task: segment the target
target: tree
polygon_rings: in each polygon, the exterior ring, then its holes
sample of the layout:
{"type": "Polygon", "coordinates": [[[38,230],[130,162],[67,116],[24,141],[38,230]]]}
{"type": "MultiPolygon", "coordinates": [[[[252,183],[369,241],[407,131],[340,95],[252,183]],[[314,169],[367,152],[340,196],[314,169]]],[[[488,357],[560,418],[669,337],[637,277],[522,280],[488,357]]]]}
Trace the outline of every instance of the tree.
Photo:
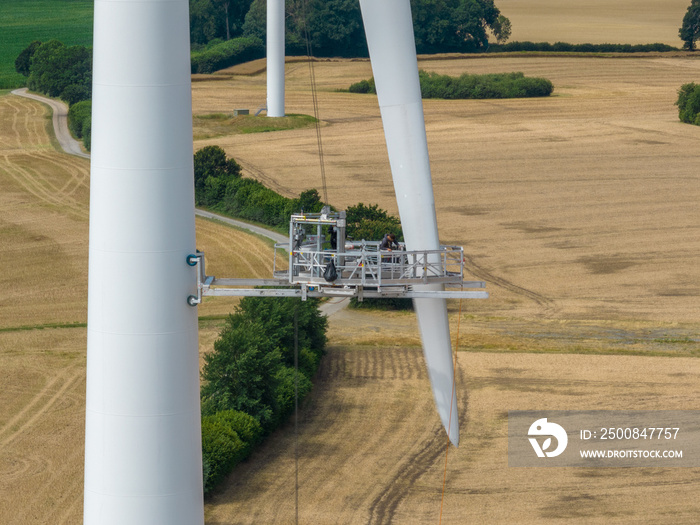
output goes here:
{"type": "Polygon", "coordinates": [[[245,17],[243,28],[243,32],[244,36],[250,36],[259,38],[264,41],[266,37],[266,0],[253,0],[249,10],[245,17]]]}
{"type": "Polygon", "coordinates": [[[220,5],[223,13],[225,30],[225,38],[228,40],[243,33],[243,27],[246,15],[250,9],[253,0],[216,0],[217,4],[220,5]]]}
{"type": "Polygon", "coordinates": [[[295,211],[304,211],[308,213],[319,213],[322,209],[324,205],[317,189],[310,189],[301,193],[299,198],[295,200],[295,211]]]}
{"type": "Polygon", "coordinates": [[[349,238],[357,240],[379,240],[387,233],[394,233],[398,240],[403,240],[403,235],[400,220],[396,217],[390,215],[384,210],[380,208],[376,204],[367,206],[362,203],[349,207],[346,212],[346,234],[349,238]]]}
{"type": "Polygon", "coordinates": [[[501,12],[496,7],[493,0],[411,0],[417,51],[421,53],[454,52],[472,52],[484,49],[488,46],[488,38],[487,29],[500,32],[498,18],[501,12]]]}
{"type": "Polygon", "coordinates": [[[512,28],[510,20],[503,15],[499,15],[496,21],[492,26],[493,33],[497,40],[497,44],[503,44],[507,42],[511,35],[512,28]]]}
{"type": "Polygon", "coordinates": [[[238,410],[246,413],[255,418],[263,428],[270,429],[275,420],[278,411],[276,394],[278,378],[277,373],[282,364],[281,353],[269,335],[263,320],[232,314],[228,319],[219,339],[214,343],[214,351],[205,355],[202,376],[204,383],[201,389],[202,405],[202,414],[211,414],[225,410],[238,410]]]}
{"type": "MultiPolygon", "coordinates": [[[[471,52],[485,49],[488,44],[488,31],[492,32],[499,42],[504,42],[509,38],[511,29],[510,21],[500,13],[494,4],[494,0],[411,0],[417,49],[419,53],[456,52],[471,52]]],[[[367,48],[358,0],[286,0],[286,53],[291,54],[305,54],[307,50],[307,32],[315,56],[367,56],[367,48]]],[[[266,0],[243,0],[248,8],[244,18],[243,34],[264,39],[266,31],[266,0]]],[[[194,2],[225,3],[230,0],[190,0],[194,2]]],[[[234,20],[240,15],[231,15],[230,5],[228,17],[234,20]]]]}
{"type": "Polygon", "coordinates": [[[28,82],[30,89],[55,97],[61,96],[69,86],[75,86],[66,92],[66,98],[74,103],[81,100],[86,100],[91,97],[92,79],[92,49],[81,46],[66,46],[57,40],[50,40],[37,47],[31,58],[30,72],[28,82]]]}
{"type": "Polygon", "coordinates": [[[253,0],[190,0],[190,37],[193,44],[207,44],[213,40],[218,39],[227,40],[242,35],[244,21],[253,0]]]}
{"type": "Polygon", "coordinates": [[[28,47],[21,51],[15,61],[15,70],[19,73],[26,77],[30,75],[31,60],[35,53],[37,49],[41,46],[42,42],[37,40],[30,43],[28,47]]]}
{"type": "Polygon", "coordinates": [[[700,0],[692,0],[683,19],[682,25],[679,31],[679,37],[684,43],[683,47],[691,51],[695,50],[695,43],[700,37],[700,0]]]}
{"type": "Polygon", "coordinates": [[[190,0],[190,41],[194,44],[206,44],[218,36],[218,32],[217,25],[218,21],[216,5],[210,0],[190,0]]]}
{"type": "Polygon", "coordinates": [[[241,166],[233,159],[227,159],[225,151],[217,146],[208,146],[198,151],[194,156],[194,171],[195,201],[199,204],[214,204],[223,198],[223,193],[229,180],[233,178],[239,178],[241,173],[241,166]]]}
{"type": "MultiPolygon", "coordinates": [[[[326,342],[327,318],[322,315],[318,307],[320,303],[318,299],[309,299],[302,301],[296,298],[273,298],[245,297],[240,302],[239,315],[252,320],[260,319],[264,320],[270,341],[273,346],[279,349],[284,364],[288,366],[294,366],[294,353],[295,341],[294,318],[297,317],[297,333],[298,349],[305,349],[317,354],[316,365],[323,352],[326,342]]],[[[300,367],[308,376],[313,376],[316,370],[310,368],[311,363],[300,363],[300,367]]]]}
{"type": "Polygon", "coordinates": [[[367,55],[366,41],[359,3],[355,0],[309,0],[309,13],[307,18],[308,30],[314,53],[326,56],[354,56],[367,55]]]}

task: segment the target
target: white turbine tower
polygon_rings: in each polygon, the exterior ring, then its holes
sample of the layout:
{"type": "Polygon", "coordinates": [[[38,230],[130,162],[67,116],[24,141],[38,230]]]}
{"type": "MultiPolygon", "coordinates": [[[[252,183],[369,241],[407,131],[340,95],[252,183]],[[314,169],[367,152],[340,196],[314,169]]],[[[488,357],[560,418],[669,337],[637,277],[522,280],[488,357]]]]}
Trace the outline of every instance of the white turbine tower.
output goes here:
{"type": "Polygon", "coordinates": [[[266,64],[267,74],[267,117],[285,117],[285,0],[267,0],[266,64]]]}
{"type": "MultiPolygon", "coordinates": [[[[419,79],[412,19],[409,0],[360,0],[362,14],[385,135],[400,217],[408,250],[436,250],[440,248],[419,79]]],[[[449,327],[445,299],[414,299],[426,362],[438,411],[452,443],[457,447],[459,439],[459,429],[449,327]]],[[[443,290],[443,285],[414,286],[415,290],[443,290]]]]}
{"type": "Polygon", "coordinates": [[[187,256],[195,250],[192,127],[188,0],[95,0],[89,269],[84,518],[85,525],[203,525],[203,514],[197,309],[188,305],[186,297],[196,292],[196,270],[187,264],[187,256]]]}

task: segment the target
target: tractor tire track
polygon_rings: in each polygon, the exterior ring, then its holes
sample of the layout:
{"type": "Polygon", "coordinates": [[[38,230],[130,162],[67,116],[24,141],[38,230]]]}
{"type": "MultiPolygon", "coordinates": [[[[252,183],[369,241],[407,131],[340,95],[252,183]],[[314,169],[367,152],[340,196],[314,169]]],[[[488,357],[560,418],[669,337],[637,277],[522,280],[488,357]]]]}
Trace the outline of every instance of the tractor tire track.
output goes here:
{"type": "MultiPolygon", "coordinates": [[[[5,447],[21,435],[20,434],[30,427],[41,417],[55,405],[69,389],[73,387],[84,375],[83,371],[79,369],[69,377],[63,381],[60,387],[21,425],[3,438],[0,442],[0,446],[5,447]]],[[[37,404],[51,389],[43,389],[33,400],[32,405],[37,404]]],[[[24,411],[25,414],[29,409],[24,411]]],[[[10,428],[6,424],[6,428],[10,428]]]]}
{"type": "MultiPolygon", "coordinates": [[[[60,194],[59,189],[52,184],[35,171],[33,175],[29,169],[23,167],[11,160],[8,155],[4,155],[3,160],[7,166],[5,170],[20,187],[38,199],[50,205],[66,208],[81,218],[88,218],[88,210],[74,199],[60,194]]],[[[35,156],[29,155],[30,158],[38,158],[35,156]]]]}
{"type": "MultiPolygon", "coordinates": [[[[369,508],[369,523],[381,524],[386,523],[392,523],[397,509],[403,500],[408,496],[410,490],[416,483],[445,453],[446,435],[442,425],[438,424],[432,432],[431,436],[422,447],[413,454],[405,458],[398,470],[372,502],[369,508]]],[[[467,420],[468,398],[465,390],[459,402],[459,423],[462,428],[466,427],[467,420]]],[[[463,370],[459,366],[456,372],[457,384],[465,384],[466,377],[463,370]]]]}
{"type": "Polygon", "coordinates": [[[253,178],[264,184],[268,188],[272,189],[285,197],[292,198],[298,197],[295,193],[288,188],[280,184],[273,178],[267,175],[264,171],[247,161],[241,160],[240,158],[236,160],[240,166],[253,178]]]}
{"type": "MultiPolygon", "coordinates": [[[[72,501],[60,517],[55,521],[56,525],[65,525],[71,523],[76,523],[82,513],[82,505],[84,500],[82,490],[79,490],[78,496],[74,496],[72,501]]],[[[82,478],[80,481],[80,488],[82,488],[82,478]]]]}
{"type": "Polygon", "coordinates": [[[0,428],[0,438],[9,429],[24,417],[25,414],[33,409],[35,405],[41,401],[53,388],[56,383],[64,379],[65,372],[56,376],[55,376],[45,384],[43,388],[17,413],[0,428]]]}
{"type": "MultiPolygon", "coordinates": [[[[201,239],[209,241],[204,243],[208,245],[216,244],[226,250],[228,245],[224,243],[220,236],[213,233],[199,231],[198,234],[201,239]]],[[[256,277],[260,277],[260,273],[250,262],[247,258],[243,257],[239,257],[238,259],[248,270],[252,276],[256,277]]]]}
{"type": "Polygon", "coordinates": [[[473,258],[465,254],[465,269],[470,273],[476,277],[533,301],[540,306],[543,310],[545,317],[552,317],[556,311],[556,303],[551,299],[543,295],[513,283],[488,271],[474,262],[473,258]]]}

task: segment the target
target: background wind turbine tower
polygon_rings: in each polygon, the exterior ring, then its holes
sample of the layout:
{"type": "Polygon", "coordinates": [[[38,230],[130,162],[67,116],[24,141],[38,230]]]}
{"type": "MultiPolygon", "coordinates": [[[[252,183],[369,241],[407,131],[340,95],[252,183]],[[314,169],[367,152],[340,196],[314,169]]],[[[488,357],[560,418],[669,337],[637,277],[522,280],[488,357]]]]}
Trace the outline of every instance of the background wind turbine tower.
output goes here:
{"type": "Polygon", "coordinates": [[[285,117],[285,0],[267,0],[266,62],[267,76],[267,117],[285,117]]]}
{"type": "Polygon", "coordinates": [[[196,270],[187,264],[187,255],[195,251],[192,122],[188,0],[95,0],[90,217],[84,517],[85,525],[203,525],[203,513],[197,310],[186,303],[188,295],[196,293],[196,270]]]}

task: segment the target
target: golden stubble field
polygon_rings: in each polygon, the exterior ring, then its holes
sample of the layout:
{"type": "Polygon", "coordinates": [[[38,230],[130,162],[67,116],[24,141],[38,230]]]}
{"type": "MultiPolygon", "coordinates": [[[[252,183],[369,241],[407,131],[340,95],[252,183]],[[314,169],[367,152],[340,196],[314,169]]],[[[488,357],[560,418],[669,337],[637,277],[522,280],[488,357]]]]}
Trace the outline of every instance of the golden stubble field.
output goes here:
{"type": "MultiPolygon", "coordinates": [[[[420,68],[449,74],[518,71],[551,79],[556,87],[554,97],[538,100],[424,101],[440,232],[443,242],[464,245],[471,274],[487,281],[491,300],[466,304],[460,347],[473,351],[459,354],[463,444],[450,452],[443,517],[447,523],[580,523],[697,522],[697,469],[523,470],[507,468],[507,409],[698,409],[698,360],[657,356],[697,356],[700,306],[700,241],[699,182],[696,153],[700,130],[679,124],[674,103],[679,86],[700,77],[700,60],[679,54],[621,58],[502,57],[420,60],[420,68]]],[[[435,523],[439,517],[445,444],[422,373],[413,317],[344,311],[331,318],[331,348],[319,379],[319,391],[303,410],[299,441],[299,510],[301,522],[386,523],[435,523]]],[[[369,62],[326,60],[315,62],[330,201],[339,208],[359,202],[374,203],[397,213],[376,99],[336,91],[371,75],[369,62]]],[[[207,505],[207,523],[291,523],[295,515],[294,439],[289,428],[277,434],[207,505]]],[[[195,145],[219,144],[243,165],[247,174],[290,196],[321,184],[313,129],[273,134],[210,138],[195,145]]],[[[249,64],[193,85],[195,114],[258,107],[265,98],[265,77],[258,64],[249,64]]],[[[312,114],[307,64],[294,62],[287,67],[287,112],[312,114]]]]}
{"type": "MultiPolygon", "coordinates": [[[[0,524],[72,525],[82,522],[83,452],[84,435],[88,236],[89,162],[57,152],[47,131],[50,121],[47,109],[39,103],[9,95],[0,96],[0,259],[2,294],[0,301],[0,483],[0,524]]],[[[197,219],[198,246],[212,256],[211,271],[244,277],[265,276],[271,271],[271,248],[265,241],[212,221],[197,219]]],[[[236,300],[216,298],[199,309],[203,318],[200,339],[203,352],[210,349],[219,329],[219,318],[232,310],[236,300]]]]}
{"type": "Polygon", "coordinates": [[[622,43],[641,44],[657,42],[681,48],[682,43],[678,37],[678,30],[690,2],[686,0],[589,0],[585,2],[573,0],[499,0],[495,3],[503,15],[509,18],[512,24],[511,41],[590,43],[622,43]]]}
{"type": "MultiPolygon", "coordinates": [[[[679,84],[698,79],[698,60],[681,55],[640,58],[493,58],[421,61],[422,68],[448,73],[520,70],[550,78],[558,89],[550,100],[425,102],[441,238],[465,246],[473,276],[487,280],[492,300],[465,304],[458,368],[462,443],[449,451],[443,519],[445,523],[578,522],[582,523],[697,522],[697,469],[521,470],[506,467],[507,409],[698,409],[698,321],[698,179],[694,154],[700,129],[679,124],[673,103],[679,84]]],[[[79,523],[82,510],[82,476],[87,258],[88,162],[55,152],[48,134],[45,109],[37,103],[2,95],[0,102],[0,245],[4,294],[0,305],[0,522],[11,524],[79,523]]],[[[302,523],[424,523],[438,520],[444,466],[445,438],[435,416],[412,315],[342,311],[330,318],[331,345],[312,396],[302,411],[299,440],[299,510],[302,523]]],[[[323,61],[316,64],[331,202],[340,207],[363,200],[396,211],[375,98],[334,92],[372,74],[367,61],[323,61]]],[[[288,426],[238,469],[207,506],[207,523],[291,523],[294,517],[294,437],[288,426]]],[[[290,195],[320,184],[313,129],[209,139],[195,145],[220,144],[254,176],[290,195]]],[[[212,222],[197,220],[198,247],[207,253],[210,274],[264,277],[269,271],[268,244],[212,222]]],[[[225,112],[242,107],[257,108],[264,99],[264,73],[194,83],[195,113],[225,112]]],[[[307,64],[299,62],[288,65],[288,112],[311,114],[307,64]]],[[[234,301],[207,301],[201,310],[200,352],[209,351],[224,314],[232,309],[234,301]]]]}
{"type": "MultiPolygon", "coordinates": [[[[700,128],[680,124],[674,104],[679,85],[700,78],[700,58],[682,55],[635,58],[494,57],[420,61],[420,68],[448,74],[518,71],[551,79],[555,86],[554,96],[544,99],[465,101],[424,101],[440,235],[444,243],[464,245],[471,274],[491,282],[492,300],[469,307],[496,315],[539,316],[568,319],[649,320],[669,323],[697,321],[700,313],[700,268],[696,263],[700,248],[700,226],[697,203],[700,197],[696,154],[700,128]]],[[[372,74],[368,61],[322,61],[315,64],[330,202],[341,208],[359,202],[376,203],[393,213],[398,213],[375,96],[335,92],[372,74]]],[[[253,176],[289,196],[322,185],[314,131],[308,130],[213,138],[196,144],[219,144],[253,176]]],[[[195,114],[259,105],[265,98],[265,75],[261,74],[193,84],[195,114]]],[[[312,114],[307,64],[294,62],[287,67],[287,112],[312,114]]]]}

